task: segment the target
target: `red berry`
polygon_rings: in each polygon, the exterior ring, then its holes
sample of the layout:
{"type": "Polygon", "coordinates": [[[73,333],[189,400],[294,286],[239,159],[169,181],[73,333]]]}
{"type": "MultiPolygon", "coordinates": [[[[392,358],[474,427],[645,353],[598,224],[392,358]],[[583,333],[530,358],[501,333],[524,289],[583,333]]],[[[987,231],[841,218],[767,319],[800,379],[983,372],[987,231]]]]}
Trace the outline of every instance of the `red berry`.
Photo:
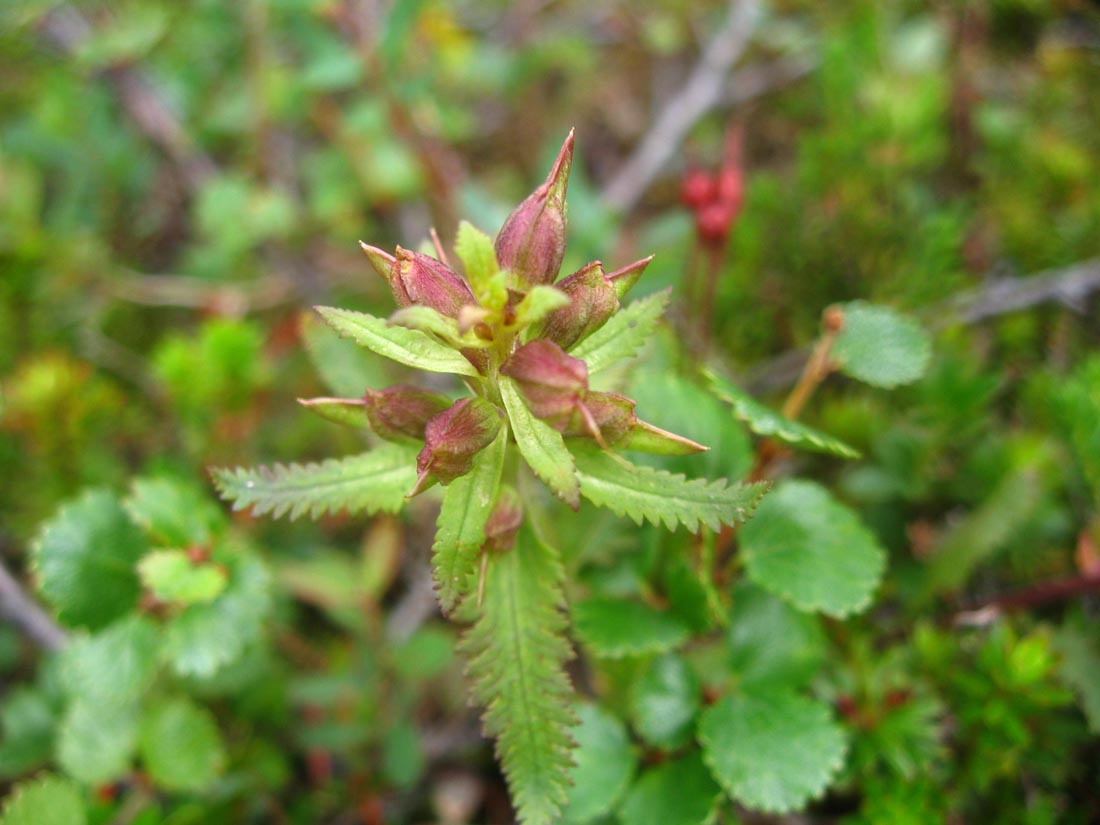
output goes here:
{"type": "Polygon", "coordinates": [[[696,226],[699,237],[704,243],[715,244],[724,242],[728,236],[735,214],[735,210],[725,203],[718,201],[709,204],[697,211],[696,218],[696,226]]]}
{"type": "Polygon", "coordinates": [[[697,210],[716,199],[718,190],[717,181],[706,172],[700,169],[695,169],[687,172],[684,176],[681,183],[681,202],[690,209],[697,210]]]}

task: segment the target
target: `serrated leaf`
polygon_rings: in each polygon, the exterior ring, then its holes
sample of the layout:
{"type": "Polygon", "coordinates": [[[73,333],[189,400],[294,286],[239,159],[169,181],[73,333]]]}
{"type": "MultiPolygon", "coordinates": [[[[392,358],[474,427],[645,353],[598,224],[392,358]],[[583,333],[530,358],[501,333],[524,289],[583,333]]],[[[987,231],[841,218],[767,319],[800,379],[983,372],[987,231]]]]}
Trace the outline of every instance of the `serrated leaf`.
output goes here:
{"type": "Polygon", "coordinates": [[[341,459],[329,459],[317,464],[261,466],[254,469],[212,469],[212,476],[221,496],[233,503],[234,511],[251,507],[254,515],[272,514],[277,518],[288,514],[292,520],[307,512],[311,518],[346,510],[353,515],[363,512],[372,515],[379,512],[397,513],[405,503],[405,496],[416,481],[416,451],[405,445],[387,444],[362,454],[341,459]]]}
{"type": "Polygon", "coordinates": [[[340,337],[333,329],[311,312],[302,312],[301,317],[301,335],[311,362],[331,394],[340,397],[359,397],[366,387],[384,386],[389,378],[381,368],[387,365],[382,360],[364,357],[362,352],[353,342],[340,337]]]}
{"type": "Polygon", "coordinates": [[[574,754],[575,763],[571,772],[572,784],[563,816],[564,821],[578,825],[592,821],[609,813],[628,786],[637,767],[638,757],[625,726],[617,717],[596,705],[587,703],[580,706],[578,711],[579,725],[572,731],[577,744],[574,754]]]}
{"type": "Polygon", "coordinates": [[[931,358],[931,340],[926,331],[913,319],[885,307],[872,305],[862,301],[839,305],[844,317],[843,326],[831,350],[831,356],[845,374],[874,386],[888,388],[916,381],[924,375],[931,358]]]}
{"type": "Polygon", "coordinates": [[[136,603],[141,588],[134,566],[147,549],[147,543],[139,528],[132,522],[116,497],[107,491],[91,491],[62,509],[43,529],[34,547],[33,555],[40,591],[57,610],[60,620],[71,626],[102,627],[130,610],[136,603]]]}
{"type": "Polygon", "coordinates": [[[59,711],[43,690],[20,685],[5,693],[0,711],[0,777],[10,778],[24,774],[45,762],[52,756],[55,732],[58,722],[59,711]]]}
{"type": "Polygon", "coordinates": [[[507,427],[502,427],[494,441],[476,455],[470,472],[453,480],[444,491],[432,553],[433,568],[440,602],[444,611],[449,613],[468,592],[469,579],[475,572],[478,553],[485,541],[485,528],[499,488],[509,435],[507,427]]]}
{"type": "Polygon", "coordinates": [[[866,608],[885,568],[886,553],[875,537],[849,508],[834,499],[824,487],[810,481],[790,480],[781,483],[761,504],[754,519],[743,527],[740,534],[741,550],[749,577],[760,586],[783,597],[802,610],[818,610],[834,617],[842,617],[866,608]]]}
{"type": "Polygon", "coordinates": [[[1077,693],[1091,732],[1100,735],[1100,646],[1097,642],[1094,634],[1087,633],[1082,627],[1067,625],[1060,629],[1054,639],[1055,647],[1062,657],[1061,664],[1061,676],[1077,693]]]}
{"type": "Polygon", "coordinates": [[[483,601],[476,624],[467,633],[460,646],[471,659],[468,667],[474,697],[485,708],[484,725],[486,734],[497,738],[496,749],[521,823],[533,825],[555,822],[566,799],[571,765],[572,740],[569,731],[574,722],[569,681],[562,664],[573,655],[565,634],[566,625],[562,587],[564,572],[556,552],[542,543],[527,529],[522,529],[513,550],[489,556],[483,601]]]}
{"type": "Polygon", "coordinates": [[[132,485],[130,494],[123,504],[133,519],[146,530],[155,543],[170,547],[184,547],[208,544],[224,525],[224,514],[207,495],[193,486],[177,480],[162,477],[136,479],[132,485]]]}
{"type": "Polygon", "coordinates": [[[643,603],[627,599],[604,597],[595,597],[576,603],[573,608],[574,629],[578,638],[597,655],[608,658],[616,658],[664,652],[681,644],[690,636],[690,627],[677,615],[651,607],[643,603]]]}
{"type": "Polygon", "coordinates": [[[679,524],[696,533],[702,525],[717,531],[723,524],[732,525],[747,520],[769,487],[766,483],[729,485],[725,480],[687,479],[680,475],[633,464],[618,456],[613,456],[594,447],[577,443],[572,446],[582,495],[595,505],[608,508],[620,516],[627,516],[637,524],[647,520],[655,525],[675,529],[679,524]]]}
{"type": "Polygon", "coordinates": [[[530,289],[516,306],[515,311],[516,319],[515,326],[521,328],[531,325],[541,320],[553,310],[569,305],[571,300],[564,292],[551,286],[543,285],[536,285],[530,289]]]}
{"type": "Polygon", "coordinates": [[[562,435],[547,424],[533,415],[522,398],[512,379],[501,376],[499,388],[519,450],[535,474],[546,483],[557,496],[575,509],[580,505],[580,489],[573,456],[566,447],[562,435]]]}
{"type": "Polygon", "coordinates": [[[65,772],[83,783],[97,785],[119,780],[129,772],[137,738],[138,713],[135,705],[97,705],[88,700],[78,699],[70,704],[58,730],[57,755],[58,762],[65,772]]]}
{"type": "Polygon", "coordinates": [[[270,577],[263,563],[247,554],[239,553],[226,561],[231,573],[228,588],[214,602],[192,605],[170,619],[165,626],[163,654],[177,673],[184,676],[209,677],[236,659],[259,638],[271,606],[270,577]]]}
{"type": "Polygon", "coordinates": [[[780,686],[790,688],[804,687],[817,672],[826,655],[826,640],[818,617],[798,610],[782,599],[748,582],[743,582],[733,590],[727,639],[730,653],[730,662],[739,684],[748,687],[780,686]]]}
{"type": "Polygon", "coordinates": [[[337,332],[362,346],[399,363],[420,370],[476,377],[478,373],[471,363],[457,351],[437,341],[423,332],[398,326],[391,326],[385,320],[363,313],[329,307],[317,307],[317,311],[337,332]]]}
{"type": "Polygon", "coordinates": [[[5,801],[3,811],[0,815],[0,825],[85,825],[87,819],[85,807],[77,786],[69,780],[48,774],[21,783],[15,787],[5,801]]]}
{"type": "Polygon", "coordinates": [[[467,222],[461,221],[457,231],[455,245],[455,252],[463,264],[465,275],[475,296],[483,306],[498,309],[503,308],[507,300],[506,280],[498,265],[492,239],[486,234],[467,222]]]}
{"type": "Polygon", "coordinates": [[[669,303],[670,291],[664,290],[634,302],[617,312],[600,328],[585,338],[569,351],[571,355],[585,361],[591,376],[635,354],[653,335],[659,322],[669,303]]]}
{"type": "Polygon", "coordinates": [[[631,686],[630,715],[634,727],[640,736],[652,745],[669,750],[682,746],[690,737],[694,721],[701,704],[701,688],[698,678],[684,659],[674,655],[666,655],[652,660],[631,686]]]}
{"type": "Polygon", "coordinates": [[[775,813],[793,811],[821,794],[842,766],[847,747],[845,733],[832,719],[829,709],[821,703],[785,690],[770,690],[762,693],[744,692],[728,696],[704,711],[700,722],[699,737],[706,763],[727,793],[748,807],[775,813]]]}
{"type": "Polygon", "coordinates": [[[188,699],[172,698],[160,702],[149,708],[141,722],[139,741],[140,755],[145,768],[156,785],[170,791],[202,791],[210,785],[222,771],[226,758],[221,736],[211,714],[188,699]]]}
{"type": "Polygon", "coordinates": [[[160,602],[186,605],[212,601],[225,589],[227,578],[224,570],[212,564],[193,562],[185,552],[180,550],[160,550],[147,555],[139,562],[138,569],[143,583],[160,602]]]}
{"type": "Polygon", "coordinates": [[[707,770],[698,752],[692,753],[649,769],[630,790],[620,807],[619,816],[622,825],[708,825],[715,820],[722,790],[707,770]]]}
{"type": "Polygon", "coordinates": [[[760,403],[747,393],[724,378],[709,370],[704,372],[713,392],[724,401],[732,405],[735,416],[744,422],[757,435],[773,438],[792,446],[828,453],[847,458],[856,458],[860,456],[859,451],[837,439],[799,422],[788,418],[760,403]]]}
{"type": "Polygon", "coordinates": [[[157,671],[159,646],[159,629],[151,620],[137,615],[130,615],[89,637],[76,638],[61,654],[61,675],[66,691],[73,700],[83,700],[94,706],[131,706],[139,700],[152,683],[157,671]]]}
{"type": "Polygon", "coordinates": [[[472,348],[485,348],[491,345],[491,342],[484,341],[471,332],[464,333],[460,332],[458,322],[453,318],[444,315],[433,308],[423,305],[413,305],[397,310],[389,319],[389,324],[434,335],[455,347],[472,348]]]}

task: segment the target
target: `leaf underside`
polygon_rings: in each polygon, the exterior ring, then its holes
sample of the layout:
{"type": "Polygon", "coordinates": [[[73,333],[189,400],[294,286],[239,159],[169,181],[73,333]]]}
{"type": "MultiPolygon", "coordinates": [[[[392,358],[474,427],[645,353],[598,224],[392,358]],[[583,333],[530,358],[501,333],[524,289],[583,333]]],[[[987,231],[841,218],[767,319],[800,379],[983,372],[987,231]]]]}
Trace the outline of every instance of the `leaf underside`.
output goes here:
{"type": "Polygon", "coordinates": [[[566,447],[562,435],[547,424],[533,415],[522,398],[512,379],[503,376],[500,383],[500,390],[520,452],[535,473],[560,498],[575,509],[580,505],[580,489],[573,456],[566,447]]]}
{"type": "Polygon", "coordinates": [[[523,529],[513,550],[490,556],[482,602],[476,623],[465,635],[461,647],[470,660],[468,670],[475,699],[486,709],[483,717],[485,733],[496,738],[496,748],[520,821],[529,825],[558,822],[558,813],[567,800],[573,741],[569,732],[574,723],[571,686],[562,664],[573,655],[565,634],[566,624],[562,586],[564,572],[556,551],[538,541],[529,529],[523,529]]]}
{"type": "Polygon", "coordinates": [[[645,520],[672,530],[681,524],[696,533],[701,525],[717,531],[723,524],[734,525],[749,518],[769,487],[766,483],[728,484],[725,480],[687,479],[680,475],[644,466],[633,465],[620,457],[610,455],[593,446],[576,444],[574,453],[583,496],[597,506],[605,507],[640,524],[645,520]]]}
{"type": "Polygon", "coordinates": [[[670,290],[664,290],[636,301],[617,312],[600,328],[584,339],[569,351],[571,355],[586,362],[590,376],[599,372],[626,358],[633,356],[652,337],[658,323],[669,303],[670,290]]]}
{"type": "Polygon", "coordinates": [[[351,514],[399,511],[416,480],[415,454],[407,445],[385,445],[365,453],[340,459],[329,459],[320,463],[262,466],[252,469],[213,469],[212,476],[222,498],[233,502],[235,511],[251,507],[254,515],[272,514],[276,518],[288,515],[293,520],[304,514],[314,518],[346,509],[351,514]]]}

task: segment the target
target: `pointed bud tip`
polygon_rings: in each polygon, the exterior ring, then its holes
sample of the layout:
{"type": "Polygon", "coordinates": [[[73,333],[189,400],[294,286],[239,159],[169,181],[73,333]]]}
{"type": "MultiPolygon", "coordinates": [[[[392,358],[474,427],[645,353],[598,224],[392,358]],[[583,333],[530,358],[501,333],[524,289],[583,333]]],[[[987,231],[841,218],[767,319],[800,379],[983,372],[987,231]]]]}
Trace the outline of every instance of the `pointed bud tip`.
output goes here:
{"type": "Polygon", "coordinates": [[[415,485],[405,496],[406,499],[410,499],[420,494],[434,485],[435,481],[431,474],[430,470],[426,467],[419,471],[415,485]]]}
{"type": "Polygon", "coordinates": [[[396,259],[391,255],[383,250],[372,246],[360,240],[359,243],[362,250],[366,255],[369,261],[378,274],[388,281],[391,276],[391,268],[396,259]]]}

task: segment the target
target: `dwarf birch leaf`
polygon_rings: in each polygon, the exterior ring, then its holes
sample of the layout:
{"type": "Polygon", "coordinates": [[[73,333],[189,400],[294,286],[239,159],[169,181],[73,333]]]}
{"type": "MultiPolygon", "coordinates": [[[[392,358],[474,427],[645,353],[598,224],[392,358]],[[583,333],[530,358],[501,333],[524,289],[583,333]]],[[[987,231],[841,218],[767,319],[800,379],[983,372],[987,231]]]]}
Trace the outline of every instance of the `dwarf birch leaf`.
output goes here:
{"type": "Polygon", "coordinates": [[[860,455],[859,451],[835,438],[774,411],[757,401],[746,392],[712,371],[707,370],[705,375],[713,392],[724,401],[732,405],[735,416],[741,420],[757,435],[774,438],[789,445],[832,454],[847,458],[856,458],[860,455]]]}
{"type": "Polygon", "coordinates": [[[574,754],[575,763],[571,773],[572,785],[569,791],[569,800],[563,813],[563,819],[571,823],[586,823],[609,813],[632,779],[637,766],[638,757],[624,724],[612,714],[596,705],[587,703],[578,709],[580,724],[574,730],[577,748],[574,754]]]}
{"type": "Polygon", "coordinates": [[[670,294],[668,289],[636,301],[615,313],[602,327],[586,337],[570,350],[571,355],[586,362],[590,376],[595,374],[636,353],[653,335],[660,319],[668,306],[670,294]]]}
{"type": "Polygon", "coordinates": [[[118,780],[130,771],[132,758],[136,744],[138,716],[136,704],[99,705],[85,699],[77,699],[69,705],[58,730],[57,751],[58,764],[70,775],[83,783],[96,785],[118,780]]]}
{"type": "Polygon", "coordinates": [[[915,320],[885,307],[872,305],[861,300],[839,306],[844,316],[843,326],[833,346],[831,355],[845,374],[874,386],[888,388],[916,381],[924,375],[931,357],[931,342],[927,333],[915,320]]]}
{"type": "Polygon", "coordinates": [[[786,601],[748,582],[742,582],[733,590],[727,638],[732,668],[740,685],[755,687],[776,686],[792,688],[805,686],[817,673],[826,656],[826,643],[819,617],[798,610],[786,601]]]}
{"type": "Polygon", "coordinates": [[[87,818],[85,809],[78,787],[69,780],[49,775],[44,775],[17,785],[7,798],[0,816],[0,825],[85,825],[87,818]]]}
{"type": "Polygon", "coordinates": [[[213,601],[224,589],[227,581],[225,571],[216,566],[204,563],[196,564],[182,550],[159,550],[145,556],[137,565],[142,581],[159,601],[184,605],[213,601]]]}
{"type": "Polygon", "coordinates": [[[78,637],[62,652],[60,670],[66,692],[75,700],[84,700],[94,707],[115,706],[129,706],[139,700],[152,683],[156,675],[160,640],[159,628],[150,620],[138,615],[130,615],[89,637],[78,637]]]}
{"type": "Polygon", "coordinates": [[[741,546],[748,576],[762,587],[783,597],[801,610],[818,610],[835,618],[866,609],[884,571],[886,554],[874,536],[851,510],[834,499],[826,489],[816,483],[805,481],[785,481],[761,503],[757,517],[740,531],[741,546]]]}
{"type": "Polygon", "coordinates": [[[620,457],[610,455],[593,446],[578,443],[573,446],[582,495],[597,506],[605,507],[640,524],[645,520],[672,530],[681,524],[695,533],[702,525],[717,530],[724,524],[733,525],[748,519],[769,487],[766,483],[742,484],[729,484],[723,479],[711,481],[704,479],[687,480],[681,475],[629,463],[620,457]]]}
{"type": "Polygon", "coordinates": [[[225,749],[217,726],[210,712],[185,698],[174,698],[161,701],[148,710],[141,723],[139,738],[139,748],[142,761],[156,785],[171,791],[201,791],[210,785],[221,772],[226,760],[225,749]]]}
{"type": "Polygon", "coordinates": [[[794,810],[821,794],[842,766],[847,747],[844,730],[832,720],[829,710],[824,704],[786,690],[770,690],[759,693],[745,692],[728,696],[703,712],[699,728],[699,737],[705,761],[729,795],[751,808],[778,813],[794,810]]]}
{"type": "Polygon", "coordinates": [[[500,392],[509,417],[519,450],[536,475],[546,483],[557,496],[574,508],[579,507],[580,489],[573,456],[567,448],[560,433],[533,415],[522,398],[512,379],[503,376],[500,381],[500,392]]]}
{"type": "Polygon", "coordinates": [[[584,644],[600,657],[615,658],[665,652],[684,642],[690,634],[690,627],[675,614],[658,610],[643,603],[627,599],[596,597],[574,604],[573,611],[575,632],[584,644]]]}
{"type": "Polygon", "coordinates": [[[449,373],[473,377],[479,375],[472,364],[458,352],[421,331],[388,324],[386,320],[363,313],[329,307],[318,307],[317,311],[337,332],[360,345],[406,366],[430,372],[449,373]]]}
{"type": "Polygon", "coordinates": [[[508,428],[503,426],[494,441],[476,455],[471,471],[453,480],[444,490],[433,549],[433,566],[439,599],[444,611],[449,613],[468,592],[469,579],[475,572],[477,555],[485,540],[485,527],[492,510],[499,487],[508,440],[508,428]]]}
{"type": "Polygon", "coordinates": [[[698,752],[692,752],[685,756],[661,764],[646,771],[630,790],[620,807],[619,816],[622,825],[708,825],[715,820],[722,790],[707,770],[698,752]]]}
{"type": "Polygon", "coordinates": [[[651,744],[669,750],[683,745],[690,736],[693,722],[701,704],[701,686],[697,677],[685,660],[675,655],[665,655],[652,661],[632,684],[630,706],[633,725],[641,737],[651,744]]]}
{"type": "Polygon", "coordinates": [[[170,547],[183,547],[208,544],[224,525],[224,512],[209,497],[207,492],[173,478],[162,477],[158,478],[139,478],[133,482],[130,494],[123,504],[133,519],[146,530],[155,543],[170,547]]]}
{"type": "Polygon", "coordinates": [[[33,558],[41,593],[58,611],[59,618],[67,625],[98,628],[127,613],[136,603],[141,588],[134,566],[147,549],[146,539],[138,527],[132,522],[116,497],[107,491],[92,491],[64,507],[43,529],[34,547],[33,558]]]}
{"type": "Polygon", "coordinates": [[[405,445],[387,444],[362,454],[341,459],[329,459],[317,464],[261,466],[253,469],[213,469],[212,476],[222,498],[233,502],[235,511],[251,507],[254,515],[272,514],[277,518],[288,514],[292,520],[308,513],[311,519],[346,509],[352,515],[362,512],[372,515],[378,512],[397,513],[405,503],[405,496],[416,481],[416,451],[405,445]]]}
{"type": "Polygon", "coordinates": [[[574,724],[569,680],[562,664],[573,655],[566,637],[562,585],[564,571],[556,552],[536,539],[530,530],[521,530],[515,548],[489,557],[483,601],[476,621],[460,645],[471,660],[468,667],[474,697],[486,709],[483,719],[486,734],[497,738],[496,748],[520,821],[526,825],[544,825],[558,821],[558,815],[567,798],[573,744],[569,730],[574,724]]]}

